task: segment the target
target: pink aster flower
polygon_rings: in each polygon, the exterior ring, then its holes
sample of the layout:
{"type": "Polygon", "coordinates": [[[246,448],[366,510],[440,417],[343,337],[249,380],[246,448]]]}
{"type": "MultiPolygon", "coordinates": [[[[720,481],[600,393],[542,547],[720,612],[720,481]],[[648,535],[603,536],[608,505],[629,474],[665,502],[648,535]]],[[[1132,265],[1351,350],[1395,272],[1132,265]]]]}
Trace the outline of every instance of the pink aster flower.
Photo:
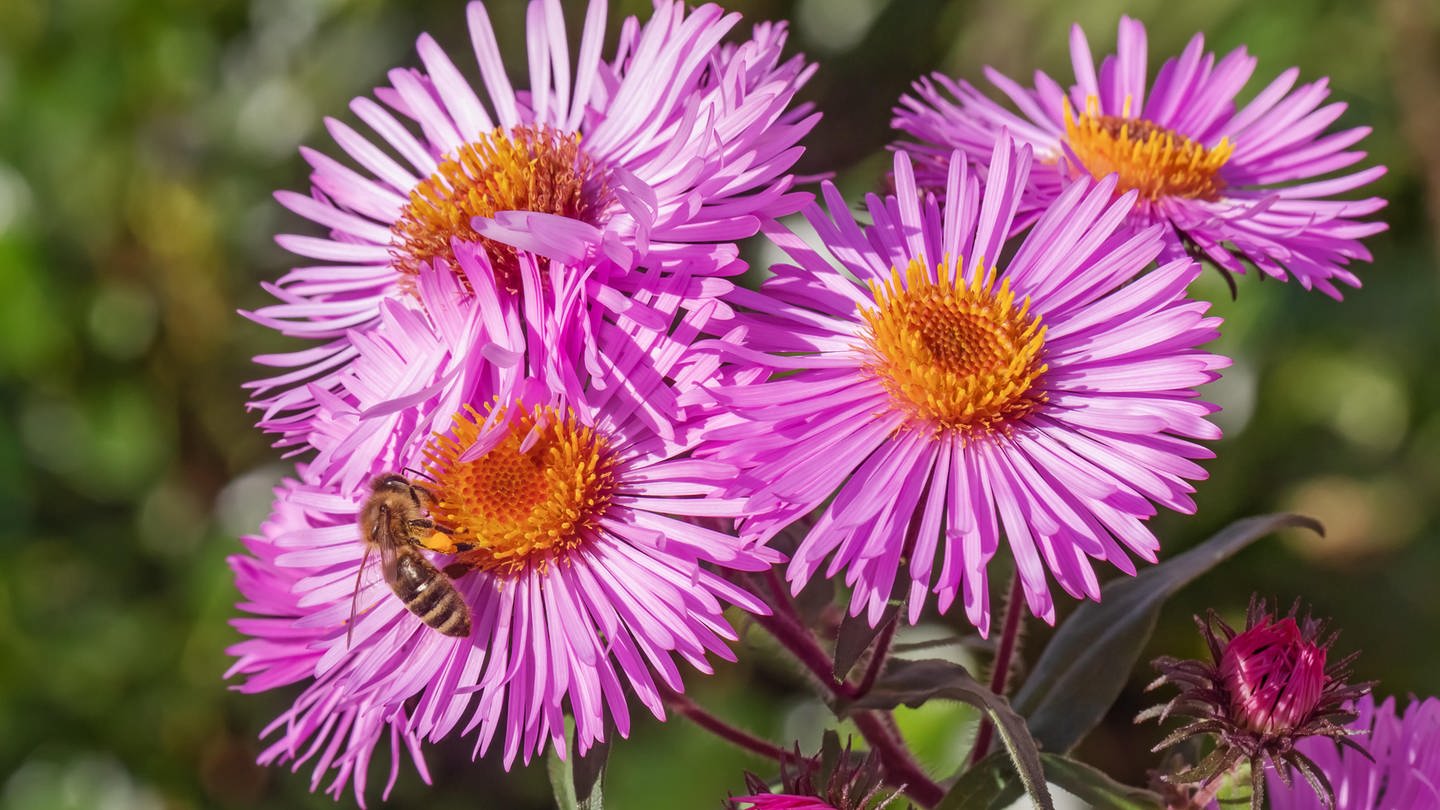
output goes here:
{"type": "Polygon", "coordinates": [[[1348,728],[1355,736],[1337,740],[1326,737],[1313,737],[1300,741],[1296,747],[1324,774],[1334,794],[1333,806],[1303,779],[1291,779],[1288,784],[1273,770],[1267,773],[1268,793],[1272,810],[1411,810],[1440,807],[1440,701],[1433,697],[1422,700],[1412,699],[1400,714],[1393,696],[1376,707],[1374,699],[1367,694],[1355,705],[1358,716],[1348,728]]]}
{"type": "Polygon", "coordinates": [[[781,62],[785,27],[765,24],[739,45],[721,43],[740,20],[712,3],[687,12],[682,2],[658,0],[650,21],[625,20],[614,57],[601,59],[607,12],[603,0],[590,2],[578,50],[572,56],[558,0],[532,0],[528,15],[529,88],[520,90],[503,71],[500,49],[483,4],[471,3],[467,17],[485,100],[428,34],[417,43],[422,68],[390,71],[390,85],[350,104],[378,141],[335,119],[326,119],[329,132],[358,169],[310,149],[301,150],[313,168],[311,196],[279,191],[280,203],[329,231],[328,237],[282,235],[280,245],[315,264],[296,268],[268,289],[279,301],[249,316],[288,335],[321,341],[307,350],[256,358],[285,372],[251,384],[263,428],[284,434],[288,445],[309,429],[317,396],[336,387],[337,377],[356,354],[351,336],[377,325],[383,301],[412,293],[422,267],[437,261],[460,275],[452,247],[457,241],[482,245],[508,293],[518,291],[517,266],[521,251],[608,270],[591,275],[587,296],[605,310],[625,311],[627,295],[651,282],[677,255],[710,257],[714,275],[734,270],[735,240],[756,233],[759,219],[793,212],[809,195],[791,192],[789,169],[802,151],[798,142],[819,118],[792,98],[814,69],[798,57],[781,62]]]}
{"type": "Polygon", "coordinates": [[[387,301],[377,325],[356,342],[357,356],[342,375],[341,393],[318,398],[327,431],[316,435],[316,458],[277,497],[275,516],[232,562],[250,617],[236,623],[250,638],[232,649],[248,692],[304,682],[304,692],[265,732],[275,737],[261,762],[315,763],[315,785],[332,772],[336,795],[350,782],[363,804],[367,764],[383,738],[396,758],[402,745],[425,775],[420,743],[475,731],[476,756],[497,745],[506,764],[530,760],[550,744],[566,755],[565,716],[573,715],[579,752],[605,739],[607,724],[626,737],[631,723],[627,693],[663,719],[662,693],[683,690],[681,662],[709,673],[711,655],[729,660],[736,634],[723,614],[726,604],[765,613],[765,604],[723,578],[724,570],[763,570],[778,560],[774,553],[693,522],[695,518],[734,518],[743,502],[719,491],[737,472],[730,463],[689,457],[702,428],[674,409],[667,376],[682,352],[654,332],[611,325],[594,336],[605,364],[592,369],[572,362],[580,273],[550,261],[547,285],[534,258],[520,257],[521,295],[508,301],[494,294],[499,278],[480,247],[456,248],[464,282],[442,261],[422,266],[415,282],[420,308],[387,301]],[[380,572],[387,555],[403,556],[428,588],[408,591],[380,572]],[[473,299],[461,295],[462,282],[477,292],[473,299]]]}
{"type": "Polygon", "coordinates": [[[748,467],[758,486],[747,506],[746,531],[765,539],[819,507],[821,512],[790,560],[787,577],[797,590],[821,570],[854,586],[850,611],[878,619],[905,565],[912,623],[932,590],[943,612],[960,596],[968,619],[984,633],[990,622],[986,568],[1005,536],[1032,611],[1051,622],[1055,615],[1046,572],[1071,596],[1099,598],[1099,584],[1090,560],[1104,560],[1133,575],[1132,554],[1154,562],[1159,543],[1144,524],[1157,505],[1193,511],[1189,481],[1205,475],[1192,460],[1212,453],[1188,440],[1219,438],[1195,390],[1228,362],[1194,347],[1215,337],[1218,321],[1183,293],[1200,268],[1183,258],[1137,277],[1162,251],[1160,226],[1125,232],[1120,227],[1137,194],[1114,195],[1115,180],[1073,182],[1018,245],[1007,242],[1032,164],[1031,150],[1002,139],[991,157],[984,192],[962,158],[951,161],[944,204],[918,190],[907,153],[895,156],[896,196],[866,200],[872,225],[860,226],[833,186],[824,187],[829,213],[812,204],[804,213],[824,251],[777,225],[767,233],[796,263],[776,266],[759,293],[735,289],[731,301],[743,308],[726,340],[715,345],[735,376],[754,370],[762,380],[715,387],[713,396],[741,421],[718,430],[710,453],[748,467]]]}
{"type": "Polygon", "coordinates": [[[1117,192],[1137,191],[1129,225],[1166,224],[1167,259],[1193,246],[1225,270],[1243,272],[1242,258],[1272,278],[1294,277],[1301,285],[1340,299],[1336,282],[1358,288],[1360,280],[1346,267],[1351,260],[1371,260],[1360,239],[1385,229],[1385,224],[1361,219],[1383,208],[1383,199],[1332,200],[1383,175],[1383,166],[1336,175],[1366,155],[1349,149],[1370,132],[1367,126],[1325,133],[1346,108],[1344,103],[1323,104],[1329,93],[1326,79],[1295,88],[1299,69],[1286,70],[1238,110],[1236,101],[1257,63],[1242,47],[1219,59],[1204,50],[1203,36],[1197,34],[1180,56],[1166,61],[1151,84],[1148,76],[1145,28],[1126,16],[1120,22],[1116,54],[1104,58],[1097,73],[1086,38],[1078,25],[1072,29],[1071,49],[1076,81],[1068,90],[1040,71],[1031,90],[988,68],[986,77],[1011,101],[1014,110],[989,98],[967,82],[940,75],[918,81],[896,109],[893,125],[918,141],[902,144],[922,156],[917,172],[924,186],[942,185],[951,149],[963,150],[972,160],[984,161],[1002,130],[1034,148],[1039,164],[1027,189],[1025,207],[1038,213],[1076,180],[1118,174],[1117,192]]]}

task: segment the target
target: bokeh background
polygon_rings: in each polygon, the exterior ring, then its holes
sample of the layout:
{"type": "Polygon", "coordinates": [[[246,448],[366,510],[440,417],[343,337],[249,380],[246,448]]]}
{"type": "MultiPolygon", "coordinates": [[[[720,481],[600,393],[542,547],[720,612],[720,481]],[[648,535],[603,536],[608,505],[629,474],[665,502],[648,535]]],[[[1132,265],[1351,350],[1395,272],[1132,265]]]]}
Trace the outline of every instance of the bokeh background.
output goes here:
{"type": "MultiPolygon", "coordinates": [[[[235,314],[268,301],[259,286],[290,266],[271,235],[309,228],[270,199],[272,189],[307,187],[301,143],[334,153],[321,121],[380,83],[389,66],[414,64],[413,39],[428,29],[469,69],[461,0],[412,4],[335,0],[3,0],[0,4],[0,629],[0,810],[333,807],[331,798],[310,794],[310,773],[254,767],[258,732],[294,694],[238,695],[223,681],[236,595],[225,560],[264,517],[270,488],[288,468],[243,409],[251,355],[291,346],[235,314]]],[[[887,165],[888,110],[913,77],[934,68],[977,79],[984,63],[1023,79],[1036,67],[1068,79],[1068,25],[1082,22],[1097,53],[1110,49],[1121,12],[1148,23],[1153,69],[1198,30],[1221,52],[1245,44],[1261,59],[1252,90],[1293,64],[1307,80],[1328,74],[1335,97],[1351,104],[1341,123],[1375,128],[1363,145],[1391,171],[1373,190],[1390,199],[1389,232],[1370,241],[1377,261],[1360,269],[1366,285],[1339,303],[1289,285],[1242,278],[1237,302],[1214,275],[1200,288],[1227,320],[1220,348],[1237,363],[1211,391],[1227,435],[1198,494],[1200,513],[1156,520],[1169,551],[1181,550],[1245,514],[1294,509],[1323,519],[1326,538],[1297,533],[1263,541],[1200,581],[1167,608],[1151,654],[1199,654],[1189,617],[1211,605],[1237,619],[1250,592],[1307,603],[1342,629],[1340,650],[1364,648],[1357,670],[1390,694],[1440,693],[1440,373],[1440,278],[1436,264],[1440,179],[1440,6],[1427,0],[1174,3],[1170,0],[1073,4],[1038,0],[726,0],[750,19],[792,19],[794,43],[823,65],[805,94],[825,112],[802,169],[835,172],[852,194],[874,187],[887,165]]],[[[714,807],[755,762],[680,722],[642,725],[613,754],[606,795],[615,809],[714,807]]],[[[701,703],[764,735],[813,737],[825,715],[764,647],[693,686],[701,703]]],[[[426,788],[407,764],[391,804],[432,809],[550,807],[540,767],[503,775],[493,763],[470,764],[468,738],[427,749],[436,786],[426,788]]],[[[1149,671],[1143,671],[1081,753],[1123,780],[1140,781],[1158,729],[1131,727],[1149,671]]],[[[962,709],[941,707],[902,717],[927,763],[943,774],[955,764],[972,730],[962,709]]],[[[523,3],[503,0],[490,4],[513,70],[523,68],[523,3]]],[[[647,0],[623,0],[611,12],[646,13],[647,0]]],[[[1030,634],[1032,656],[1046,634],[1030,634]]]]}

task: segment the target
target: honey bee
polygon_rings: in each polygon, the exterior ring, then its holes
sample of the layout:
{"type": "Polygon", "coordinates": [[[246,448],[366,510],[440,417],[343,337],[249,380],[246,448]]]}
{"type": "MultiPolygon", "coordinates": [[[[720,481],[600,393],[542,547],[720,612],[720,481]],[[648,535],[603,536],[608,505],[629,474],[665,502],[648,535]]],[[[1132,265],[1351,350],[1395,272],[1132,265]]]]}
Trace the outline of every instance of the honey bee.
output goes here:
{"type": "MultiPolygon", "coordinates": [[[[353,629],[363,571],[372,551],[379,550],[382,575],[398,599],[429,627],[448,636],[467,637],[471,631],[470,609],[447,573],[443,573],[420,552],[416,530],[450,532],[426,516],[436,497],[428,489],[398,474],[390,473],[376,477],[371,484],[372,492],[359,513],[359,523],[366,549],[355,583],[347,640],[348,647],[353,629]]],[[[452,566],[457,574],[465,568],[452,566]]]]}

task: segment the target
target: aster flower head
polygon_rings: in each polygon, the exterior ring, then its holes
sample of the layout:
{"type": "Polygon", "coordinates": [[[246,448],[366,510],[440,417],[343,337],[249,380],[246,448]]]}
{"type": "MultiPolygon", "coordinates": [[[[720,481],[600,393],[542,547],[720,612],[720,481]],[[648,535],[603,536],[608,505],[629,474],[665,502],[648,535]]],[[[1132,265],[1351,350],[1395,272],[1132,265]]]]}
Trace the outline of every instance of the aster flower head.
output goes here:
{"type": "Polygon", "coordinates": [[[1352,747],[1350,723],[1356,716],[1352,705],[1369,691],[1370,683],[1349,683],[1349,669],[1355,658],[1354,653],[1327,668],[1327,655],[1337,636],[1326,634],[1324,623],[1308,616],[1298,617],[1298,601],[1283,618],[1268,611],[1263,600],[1251,600],[1244,631],[1236,631],[1211,611],[1204,620],[1197,616],[1196,623],[1209,648],[1211,662],[1160,657],[1153,664],[1162,674],[1149,688],[1169,684],[1180,688],[1180,694],[1165,704],[1143,712],[1137,719],[1183,717],[1189,720],[1155,747],[1157,751],[1194,736],[1214,737],[1217,746],[1204,762],[1167,778],[1179,784],[1198,783],[1203,786],[1229,772],[1239,762],[1249,760],[1256,808],[1264,795],[1264,770],[1271,767],[1287,785],[1297,770],[1318,795],[1324,795],[1327,809],[1332,803],[1332,785],[1326,781],[1327,772],[1309,758],[1299,743],[1307,738],[1324,737],[1352,747]]]}
{"type": "Polygon", "coordinates": [[[982,634],[989,626],[987,567],[1005,537],[1032,612],[1052,622],[1055,614],[1047,574],[1073,597],[1099,598],[1099,584],[1090,560],[1104,560],[1133,575],[1132,554],[1154,562],[1159,543],[1144,523],[1156,506],[1193,511],[1188,481],[1205,477],[1195,460],[1212,454],[1190,440],[1219,438],[1207,417],[1216,408],[1196,398],[1196,387],[1214,379],[1227,360],[1195,348],[1216,336],[1218,321],[1183,293],[1199,267],[1183,257],[1133,279],[1161,253],[1159,226],[1128,233],[1119,229],[1136,193],[1114,198],[1114,179],[1072,184],[1023,240],[1008,240],[1032,164],[1031,150],[1002,139],[994,148],[984,190],[961,157],[951,162],[944,204],[919,190],[906,152],[895,156],[896,196],[866,199],[871,225],[862,227],[832,185],[823,189],[829,212],[812,205],[804,212],[824,250],[778,225],[767,232],[797,263],[777,265],[759,293],[736,289],[729,300],[740,309],[729,336],[716,347],[737,383],[714,387],[713,395],[738,421],[716,431],[708,453],[744,466],[755,481],[744,530],[765,539],[818,508],[819,515],[791,559],[787,576],[796,590],[821,572],[854,587],[850,611],[877,621],[906,567],[910,621],[915,622],[932,591],[942,612],[957,598],[982,634]]]}
{"type": "Polygon", "coordinates": [[[1267,790],[1273,810],[1407,810],[1440,806],[1440,701],[1435,698],[1412,699],[1401,713],[1393,696],[1378,705],[1371,695],[1362,696],[1355,705],[1356,719],[1347,727],[1355,735],[1346,740],[1354,745],[1343,745],[1324,735],[1298,741],[1297,747],[1326,778],[1334,792],[1333,803],[1306,780],[1289,780],[1274,769],[1267,774],[1267,790]]]}
{"type": "MultiPolygon", "coordinates": [[[[256,358],[285,372],[251,384],[263,428],[284,434],[281,444],[295,444],[311,427],[316,399],[331,391],[357,350],[351,336],[376,327],[385,301],[413,295],[422,269],[436,262],[466,283],[452,246],[471,243],[486,251],[502,292],[517,294],[520,254],[528,252],[593,269],[585,298],[610,315],[625,311],[627,295],[647,285],[678,257],[707,259],[711,276],[735,272],[736,240],[757,232],[759,219],[793,212],[809,195],[793,192],[789,170],[803,149],[797,143],[819,118],[792,98],[814,69],[798,57],[782,61],[785,27],[765,24],[740,44],[722,42],[741,19],[711,4],[690,10],[676,0],[657,0],[649,21],[625,20],[614,56],[601,59],[607,18],[604,0],[589,3],[578,50],[571,54],[559,0],[531,0],[527,14],[528,89],[505,75],[499,44],[483,3],[469,4],[467,19],[484,98],[428,34],[418,40],[421,69],[397,68],[389,73],[390,84],[352,102],[351,109],[376,138],[331,118],[326,126],[354,167],[312,149],[301,149],[313,169],[311,195],[278,192],[281,204],[330,232],[324,237],[281,235],[280,245],[314,264],[296,268],[268,290],[280,300],[249,315],[256,321],[290,335],[322,342],[303,351],[256,358]]],[[[700,301],[716,292],[707,287],[691,292],[700,301]]]]}
{"type": "Polygon", "coordinates": [[[1137,192],[1129,224],[1164,223],[1168,257],[1186,251],[1201,253],[1229,272],[1243,272],[1242,259],[1254,264],[1265,276],[1293,279],[1339,300],[1338,284],[1359,287],[1359,278],[1347,267],[1351,261],[1371,259],[1360,239],[1386,229],[1384,223],[1362,219],[1383,208],[1383,199],[1331,200],[1367,184],[1385,172],[1378,166],[1342,174],[1366,155],[1350,149],[1370,131],[1367,126],[1326,133],[1346,108],[1344,103],[1323,104],[1330,91],[1325,79],[1297,87],[1298,69],[1283,72],[1241,108],[1236,100],[1257,66],[1242,47],[1220,58],[1205,51],[1203,37],[1197,34],[1179,56],[1166,60],[1152,82],[1148,79],[1146,33],[1142,23],[1125,16],[1120,22],[1116,54],[1104,57],[1097,71],[1087,39],[1077,24],[1070,40],[1076,82],[1068,90],[1041,71],[1030,89],[989,68],[985,75],[1015,108],[993,100],[967,82],[938,74],[918,81],[896,109],[893,125],[915,140],[901,143],[924,157],[918,172],[924,185],[937,187],[944,182],[944,164],[953,148],[983,162],[1002,129],[1035,149],[1039,165],[1026,192],[1025,208],[1038,213],[1075,180],[1117,175],[1117,190],[1137,192]]]}
{"type": "Polygon", "coordinates": [[[726,462],[688,457],[702,429],[674,410],[668,374],[681,353],[672,336],[612,325],[595,335],[603,365],[575,364],[572,270],[547,261],[548,284],[532,256],[520,257],[521,295],[509,303],[494,294],[499,278],[482,248],[459,246],[455,253],[469,284],[484,294],[468,299],[452,269],[437,260],[421,268],[416,284],[422,307],[388,303],[379,324],[356,344],[359,355],[342,378],[343,394],[319,398],[327,431],[317,437],[318,454],[277,498],[276,516],[233,562],[250,617],[237,623],[251,638],[237,645],[231,675],[244,675],[246,691],[305,682],[298,700],[264,732],[274,738],[261,762],[314,763],[316,785],[333,771],[332,792],[351,784],[363,803],[367,764],[383,738],[396,759],[402,744],[425,776],[420,744],[474,731],[476,756],[498,747],[506,765],[529,760],[549,745],[567,756],[565,717],[574,717],[574,745],[582,753],[613,731],[629,735],[631,697],[663,719],[663,693],[684,690],[681,662],[707,673],[715,657],[731,660],[735,632],[723,614],[726,604],[765,613],[764,603],[724,579],[723,570],[765,570],[778,555],[693,521],[697,518],[734,518],[742,504],[719,490],[737,471],[726,462]],[[356,522],[378,476],[398,474],[414,488],[423,518],[397,531],[454,586],[470,615],[471,632],[459,637],[439,632],[382,577],[356,522]]]}

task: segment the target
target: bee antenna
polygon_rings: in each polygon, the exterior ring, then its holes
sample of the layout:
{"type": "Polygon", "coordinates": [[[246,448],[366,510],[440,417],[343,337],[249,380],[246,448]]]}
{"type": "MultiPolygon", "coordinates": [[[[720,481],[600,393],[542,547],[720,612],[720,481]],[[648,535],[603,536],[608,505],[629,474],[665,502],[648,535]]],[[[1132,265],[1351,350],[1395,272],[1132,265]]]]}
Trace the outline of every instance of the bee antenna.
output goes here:
{"type": "Polygon", "coordinates": [[[405,472],[412,475],[423,478],[433,483],[438,483],[437,479],[425,472],[412,467],[407,466],[402,469],[405,472]]]}

